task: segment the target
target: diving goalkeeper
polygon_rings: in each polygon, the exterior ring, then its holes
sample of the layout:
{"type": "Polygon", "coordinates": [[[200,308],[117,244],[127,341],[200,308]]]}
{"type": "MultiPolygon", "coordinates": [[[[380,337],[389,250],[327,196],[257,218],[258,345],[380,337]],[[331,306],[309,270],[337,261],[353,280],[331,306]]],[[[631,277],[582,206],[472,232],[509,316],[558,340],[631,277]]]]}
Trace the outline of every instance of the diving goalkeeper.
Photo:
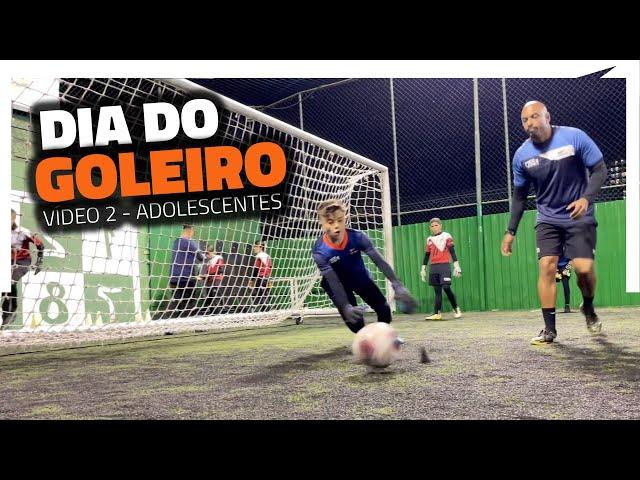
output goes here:
{"type": "Polygon", "coordinates": [[[361,253],[365,252],[392,283],[399,309],[405,313],[412,313],[418,306],[409,291],[404,287],[389,264],[385,261],[366,234],[358,230],[346,228],[346,207],[340,200],[329,200],[322,203],[318,209],[319,220],[324,233],[316,242],[312,252],[313,257],[322,275],[321,285],[339,311],[348,328],[355,333],[365,326],[363,311],[358,307],[354,293],[358,294],[376,313],[378,321],[388,323],[392,321],[391,309],[385,297],[372,279],[364,264],[361,253]]]}

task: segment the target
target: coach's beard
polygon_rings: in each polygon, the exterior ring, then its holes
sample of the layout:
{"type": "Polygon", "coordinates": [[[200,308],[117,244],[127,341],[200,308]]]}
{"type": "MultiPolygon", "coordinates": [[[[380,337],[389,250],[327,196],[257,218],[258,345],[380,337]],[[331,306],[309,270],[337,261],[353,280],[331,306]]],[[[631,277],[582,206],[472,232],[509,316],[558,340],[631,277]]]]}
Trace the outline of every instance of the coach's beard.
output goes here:
{"type": "Polygon", "coordinates": [[[535,143],[541,143],[542,141],[540,136],[540,132],[535,127],[527,132],[531,140],[535,143]]]}

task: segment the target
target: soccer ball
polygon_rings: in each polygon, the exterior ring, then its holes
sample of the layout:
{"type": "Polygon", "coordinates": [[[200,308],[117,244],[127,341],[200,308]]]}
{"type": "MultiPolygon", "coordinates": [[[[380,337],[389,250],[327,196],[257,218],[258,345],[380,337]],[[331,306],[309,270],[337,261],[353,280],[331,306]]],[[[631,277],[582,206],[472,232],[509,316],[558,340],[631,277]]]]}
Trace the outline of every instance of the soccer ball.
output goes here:
{"type": "Polygon", "coordinates": [[[357,361],[373,367],[383,368],[387,367],[398,358],[402,345],[397,341],[398,335],[393,327],[386,323],[382,322],[376,322],[368,325],[357,332],[352,345],[352,350],[357,361]]]}

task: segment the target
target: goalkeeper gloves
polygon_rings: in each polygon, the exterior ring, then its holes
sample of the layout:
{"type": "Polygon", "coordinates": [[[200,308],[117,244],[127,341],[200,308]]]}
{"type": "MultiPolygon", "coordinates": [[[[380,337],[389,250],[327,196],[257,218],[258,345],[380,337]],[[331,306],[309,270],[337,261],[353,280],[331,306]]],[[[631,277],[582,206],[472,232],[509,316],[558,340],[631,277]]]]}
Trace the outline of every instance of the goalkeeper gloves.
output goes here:
{"type": "Polygon", "coordinates": [[[403,313],[407,313],[409,314],[414,313],[417,307],[417,303],[408,290],[399,281],[392,284],[395,294],[395,299],[398,305],[398,309],[403,313]]]}
{"type": "Polygon", "coordinates": [[[426,282],[427,280],[427,278],[426,265],[423,264],[421,268],[420,274],[422,282],[426,282]]]}
{"type": "Polygon", "coordinates": [[[462,273],[458,260],[457,262],[454,262],[454,276],[456,277],[460,277],[462,273]]]}
{"type": "Polygon", "coordinates": [[[342,308],[342,314],[345,320],[346,321],[351,324],[357,324],[364,321],[364,314],[361,308],[355,307],[349,304],[342,308]]]}

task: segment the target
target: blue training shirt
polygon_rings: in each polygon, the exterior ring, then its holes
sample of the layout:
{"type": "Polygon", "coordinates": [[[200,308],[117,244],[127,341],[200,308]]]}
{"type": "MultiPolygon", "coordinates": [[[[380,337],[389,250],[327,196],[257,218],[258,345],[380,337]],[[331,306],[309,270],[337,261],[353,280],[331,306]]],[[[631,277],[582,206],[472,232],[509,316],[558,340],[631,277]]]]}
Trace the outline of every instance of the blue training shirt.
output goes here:
{"type": "Polygon", "coordinates": [[[515,153],[513,163],[514,186],[527,188],[533,183],[537,199],[537,223],[545,223],[561,225],[577,222],[595,223],[593,204],[589,205],[587,213],[578,220],[572,220],[566,207],[572,202],[579,199],[586,189],[589,177],[587,168],[596,165],[604,156],[590,137],[580,129],[562,126],[552,126],[552,136],[547,141],[538,144],[527,139],[515,153]]]}
{"type": "Polygon", "coordinates": [[[204,254],[200,251],[198,243],[194,240],[181,237],[175,240],[172,247],[173,254],[171,272],[170,283],[185,286],[194,286],[196,283],[196,279],[193,275],[193,269],[197,260],[204,261],[204,254]]]}
{"type": "Polygon", "coordinates": [[[331,244],[327,237],[324,235],[319,238],[313,247],[312,254],[314,260],[323,274],[330,269],[334,270],[345,288],[355,288],[360,285],[371,280],[371,276],[364,263],[361,252],[365,252],[375,248],[367,235],[360,231],[351,229],[346,229],[345,237],[343,241],[340,245],[331,244]]]}

